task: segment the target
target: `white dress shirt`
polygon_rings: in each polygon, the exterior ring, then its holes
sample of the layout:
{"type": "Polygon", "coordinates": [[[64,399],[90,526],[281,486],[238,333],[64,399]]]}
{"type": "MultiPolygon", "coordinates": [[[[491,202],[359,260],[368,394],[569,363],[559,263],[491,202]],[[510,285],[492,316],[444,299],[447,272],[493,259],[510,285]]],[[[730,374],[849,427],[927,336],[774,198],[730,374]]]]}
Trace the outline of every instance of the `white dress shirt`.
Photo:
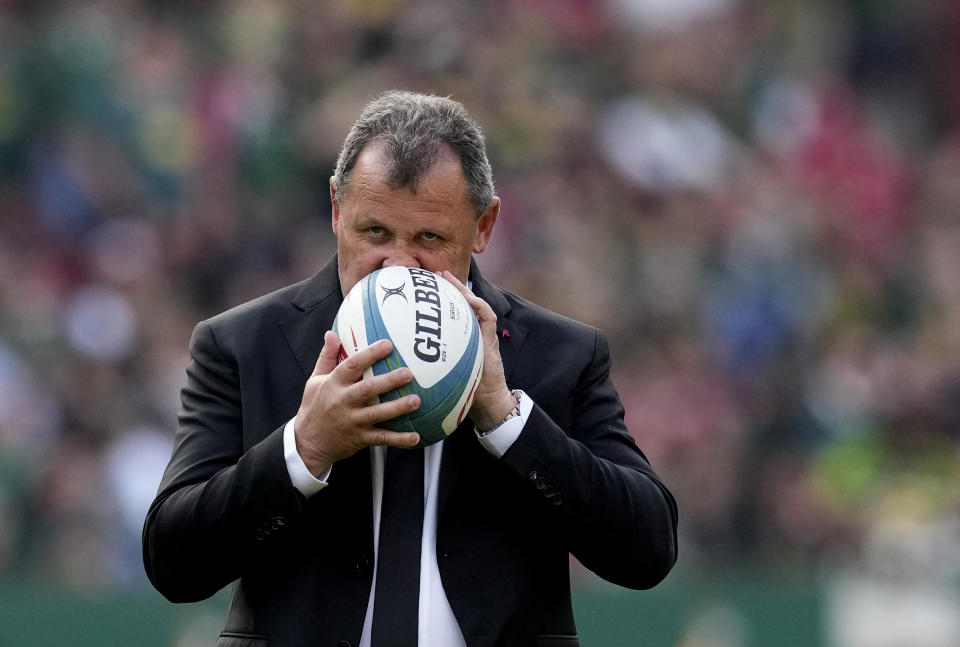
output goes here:
{"type": "MultiPolygon", "coordinates": [[[[440,466],[444,442],[439,442],[425,448],[424,485],[424,518],[421,548],[418,641],[419,647],[465,647],[465,642],[444,590],[439,572],[436,551],[437,507],[440,466]]],[[[385,446],[371,447],[371,465],[373,498],[374,558],[374,571],[360,643],[360,647],[369,647],[373,616],[381,505],[382,501],[385,446]]],[[[306,497],[310,497],[328,485],[327,480],[333,468],[316,478],[310,473],[296,449],[293,418],[285,425],[283,441],[286,465],[293,485],[306,497]]],[[[532,410],[533,401],[520,390],[520,415],[477,437],[484,448],[499,459],[518,438],[532,410]]]]}

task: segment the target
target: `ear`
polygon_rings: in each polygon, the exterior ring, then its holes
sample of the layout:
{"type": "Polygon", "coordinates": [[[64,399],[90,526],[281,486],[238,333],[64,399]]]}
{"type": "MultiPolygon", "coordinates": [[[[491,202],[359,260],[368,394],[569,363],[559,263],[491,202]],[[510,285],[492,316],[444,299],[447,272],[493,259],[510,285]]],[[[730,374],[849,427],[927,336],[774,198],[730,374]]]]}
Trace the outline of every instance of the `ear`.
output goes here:
{"type": "Polygon", "coordinates": [[[500,198],[495,196],[491,204],[481,217],[477,220],[477,233],[474,241],[473,248],[473,253],[481,253],[489,243],[492,236],[494,227],[498,218],[500,209],[500,198]]]}
{"type": "Polygon", "coordinates": [[[334,235],[338,235],[338,227],[340,219],[339,206],[334,185],[334,179],[332,176],[329,181],[329,188],[332,211],[332,221],[331,223],[334,235]]]}

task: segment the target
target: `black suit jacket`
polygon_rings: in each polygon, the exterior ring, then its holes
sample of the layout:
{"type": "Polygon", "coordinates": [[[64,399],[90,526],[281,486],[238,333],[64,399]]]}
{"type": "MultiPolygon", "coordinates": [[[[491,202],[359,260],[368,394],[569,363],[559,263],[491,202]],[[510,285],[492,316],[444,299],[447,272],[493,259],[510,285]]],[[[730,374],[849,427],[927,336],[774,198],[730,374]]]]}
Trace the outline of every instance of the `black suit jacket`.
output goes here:
{"type": "MultiPolygon", "coordinates": [[[[283,425],[297,413],[303,389],[342,299],[335,258],[315,276],[200,323],[195,330],[173,454],[145,523],[143,543],[146,571],[157,589],[172,601],[200,601],[235,581],[231,607],[218,645],[248,646],[355,645],[359,641],[373,574],[372,501],[369,449],[334,465],[327,487],[308,501],[292,485],[283,459],[283,425]]],[[[604,579],[631,588],[647,588],[661,581],[676,560],[676,503],[625,429],[620,401],[609,376],[610,362],[606,340],[599,331],[536,306],[487,282],[474,265],[471,271],[474,291],[497,312],[501,354],[509,387],[524,389],[536,404],[518,440],[499,461],[482,448],[468,422],[444,441],[439,484],[437,559],[445,591],[469,647],[493,645],[578,645],[570,598],[569,552],[604,579]]]]}

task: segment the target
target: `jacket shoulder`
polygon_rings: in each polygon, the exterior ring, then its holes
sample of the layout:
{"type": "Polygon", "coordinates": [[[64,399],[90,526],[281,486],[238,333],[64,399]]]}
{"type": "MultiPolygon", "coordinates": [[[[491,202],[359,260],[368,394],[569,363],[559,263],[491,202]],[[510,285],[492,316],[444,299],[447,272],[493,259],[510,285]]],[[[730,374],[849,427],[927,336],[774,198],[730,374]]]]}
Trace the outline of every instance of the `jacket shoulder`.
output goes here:
{"type": "Polygon", "coordinates": [[[210,331],[221,350],[259,347],[264,339],[277,332],[279,325],[309,309],[323,298],[312,300],[305,299],[304,295],[316,293],[316,276],[288,285],[235,306],[198,323],[194,331],[194,340],[204,331],[210,331]]]}
{"type": "Polygon", "coordinates": [[[218,329],[230,326],[239,322],[248,323],[258,320],[279,320],[300,310],[293,304],[296,296],[311,279],[306,280],[291,284],[232,307],[201,322],[218,329]]]}

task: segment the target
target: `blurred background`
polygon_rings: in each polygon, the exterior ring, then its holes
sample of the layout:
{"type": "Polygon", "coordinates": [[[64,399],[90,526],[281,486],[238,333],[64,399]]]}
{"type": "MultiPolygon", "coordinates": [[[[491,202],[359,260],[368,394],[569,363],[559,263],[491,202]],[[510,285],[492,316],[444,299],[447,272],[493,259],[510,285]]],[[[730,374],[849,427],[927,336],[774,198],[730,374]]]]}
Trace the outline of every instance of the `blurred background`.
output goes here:
{"type": "Polygon", "coordinates": [[[334,250],[327,185],[340,144],[364,102],[387,88],[405,88],[453,95],[485,129],[503,211],[492,245],[478,260],[488,276],[514,292],[607,331],[630,430],[680,502],[681,559],[667,582],[651,592],[628,592],[605,585],[574,563],[577,618],[585,644],[663,647],[954,647],[960,643],[960,433],[960,4],[952,0],[380,0],[187,2],[0,0],[0,645],[212,645],[222,624],[225,593],[202,605],[171,606],[148,586],[140,561],[141,522],[169,455],[190,333],[197,320],[316,272],[334,250]]]}

